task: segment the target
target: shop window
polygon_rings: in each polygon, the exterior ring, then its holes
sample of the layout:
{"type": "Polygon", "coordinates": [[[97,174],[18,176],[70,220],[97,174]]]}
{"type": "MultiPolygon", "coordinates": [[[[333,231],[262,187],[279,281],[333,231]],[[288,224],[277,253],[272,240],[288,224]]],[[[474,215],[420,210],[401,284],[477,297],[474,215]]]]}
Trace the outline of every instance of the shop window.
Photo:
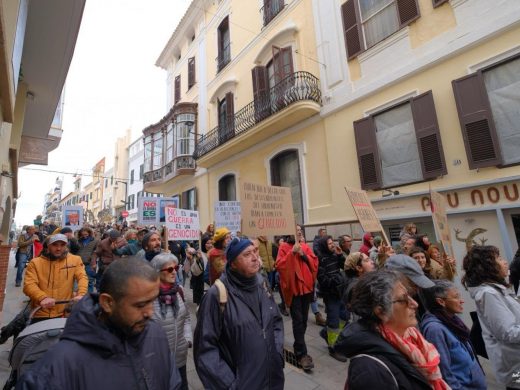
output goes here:
{"type": "Polygon", "coordinates": [[[491,166],[500,166],[520,163],[520,90],[520,57],[516,56],[452,82],[467,156],[470,169],[474,169],[491,166]]]}
{"type": "Polygon", "coordinates": [[[353,58],[359,54],[385,39],[418,18],[420,15],[417,0],[349,0],[342,4],[341,9],[344,31],[345,41],[348,59],[353,58]]]}
{"type": "Polygon", "coordinates": [[[447,173],[441,139],[434,104],[432,92],[426,93],[410,99],[384,111],[354,122],[354,129],[361,181],[361,188],[366,189],[373,189],[386,188],[435,178],[447,173]]]}
{"type": "Polygon", "coordinates": [[[220,179],[218,183],[219,195],[219,201],[236,201],[236,182],[235,175],[229,174],[220,179]]]}

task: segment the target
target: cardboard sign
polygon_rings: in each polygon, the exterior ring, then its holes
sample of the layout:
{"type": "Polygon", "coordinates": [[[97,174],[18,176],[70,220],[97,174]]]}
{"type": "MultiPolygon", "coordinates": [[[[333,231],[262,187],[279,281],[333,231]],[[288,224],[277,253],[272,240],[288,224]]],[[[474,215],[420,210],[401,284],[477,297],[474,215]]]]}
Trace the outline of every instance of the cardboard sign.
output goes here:
{"type": "Polygon", "coordinates": [[[242,183],[240,192],[241,196],[242,222],[242,233],[251,237],[256,237],[264,235],[295,235],[295,221],[290,188],[284,187],[271,186],[248,183],[242,183]]]}
{"type": "Polygon", "coordinates": [[[214,205],[214,216],[215,228],[226,227],[233,233],[236,233],[237,231],[241,231],[241,206],[239,201],[217,201],[214,205]]]}
{"type": "Polygon", "coordinates": [[[190,241],[199,240],[200,236],[200,230],[199,215],[197,211],[180,209],[173,206],[165,206],[165,213],[166,219],[165,221],[168,232],[168,241],[190,241]]]}
{"type": "Polygon", "coordinates": [[[345,190],[355,212],[362,227],[365,232],[381,232],[387,244],[390,244],[385,232],[375,211],[367,195],[366,191],[358,189],[349,188],[345,187],[345,190]]]}
{"type": "Polygon", "coordinates": [[[435,230],[437,237],[443,246],[445,252],[450,256],[454,256],[451,239],[449,226],[446,211],[446,201],[445,197],[441,194],[437,192],[430,189],[430,202],[433,222],[435,230]]]}
{"type": "Polygon", "coordinates": [[[62,227],[70,227],[74,231],[79,230],[83,225],[83,206],[62,206],[62,227]]]}
{"type": "Polygon", "coordinates": [[[179,196],[166,198],[162,197],[138,197],[138,225],[158,225],[164,224],[166,220],[165,209],[166,206],[179,207],[179,196]]]}

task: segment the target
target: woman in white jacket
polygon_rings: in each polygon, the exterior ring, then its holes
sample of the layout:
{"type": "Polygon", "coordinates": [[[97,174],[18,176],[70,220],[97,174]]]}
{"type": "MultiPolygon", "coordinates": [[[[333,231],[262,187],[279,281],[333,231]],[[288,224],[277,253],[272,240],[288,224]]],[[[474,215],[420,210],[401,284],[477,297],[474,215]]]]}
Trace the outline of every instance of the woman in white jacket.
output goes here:
{"type": "Polygon", "coordinates": [[[181,390],[188,390],[186,367],[188,350],[192,345],[192,335],[190,315],[185,304],[183,288],[176,283],[176,275],[179,269],[179,263],[177,257],[170,253],[161,253],[153,258],[151,264],[160,275],[160,289],[158,298],[154,301],[154,319],[162,326],[166,333],[168,340],[170,349],[173,354],[182,379],[181,390]]]}
{"type": "Polygon", "coordinates": [[[467,287],[476,304],[478,316],[482,329],[482,334],[486,349],[494,370],[497,381],[502,384],[508,389],[520,389],[520,305],[506,280],[508,273],[508,262],[500,256],[498,248],[491,246],[474,246],[464,258],[463,267],[465,274],[462,279],[462,283],[467,287]]]}

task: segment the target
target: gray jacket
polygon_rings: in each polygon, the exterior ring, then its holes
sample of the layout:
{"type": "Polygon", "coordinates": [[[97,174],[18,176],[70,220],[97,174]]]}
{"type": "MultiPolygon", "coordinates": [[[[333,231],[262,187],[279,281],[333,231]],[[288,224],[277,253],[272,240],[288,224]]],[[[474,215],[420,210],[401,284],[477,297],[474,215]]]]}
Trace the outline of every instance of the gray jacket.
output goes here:
{"type": "Polygon", "coordinates": [[[501,284],[484,284],[477,287],[470,287],[469,291],[476,304],[479,320],[481,324],[483,338],[489,358],[492,365],[498,382],[507,387],[520,388],[520,304],[515,298],[512,292],[501,284]]]}
{"type": "Polygon", "coordinates": [[[159,301],[157,298],[154,302],[154,320],[161,325],[167,336],[170,350],[174,356],[177,367],[182,367],[186,365],[188,352],[188,342],[192,343],[192,332],[190,315],[184,302],[180,295],[177,292],[177,300],[179,304],[179,309],[176,317],[175,318],[173,308],[170,304],[166,307],[167,311],[165,316],[162,315],[159,301]]]}

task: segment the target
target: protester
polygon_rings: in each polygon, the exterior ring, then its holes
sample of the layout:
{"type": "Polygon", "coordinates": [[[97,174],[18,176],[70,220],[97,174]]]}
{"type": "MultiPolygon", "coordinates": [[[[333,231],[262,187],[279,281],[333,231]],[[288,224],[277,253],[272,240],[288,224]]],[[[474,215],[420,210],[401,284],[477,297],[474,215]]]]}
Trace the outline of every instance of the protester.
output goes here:
{"type": "Polygon", "coordinates": [[[34,226],[27,226],[25,233],[20,234],[18,238],[17,243],[18,249],[16,255],[16,262],[17,270],[15,282],[15,287],[20,287],[22,282],[24,269],[25,269],[27,261],[29,261],[32,257],[32,248],[33,244],[37,237],[36,233],[35,235],[36,230],[34,226]]]}
{"type": "MultiPolygon", "coordinates": [[[[277,289],[279,293],[280,297],[280,302],[278,306],[282,315],[285,316],[289,316],[289,312],[287,309],[282,291],[280,281],[280,275],[277,269],[275,276],[275,289],[272,290],[277,289]]],[[[275,236],[274,243],[272,247],[272,251],[273,259],[276,261],[280,245],[284,242],[284,236],[275,236]]],[[[276,269],[276,262],[275,266],[276,269]]]]}
{"type": "Polygon", "coordinates": [[[461,281],[469,291],[471,296],[475,301],[485,347],[494,371],[497,381],[508,389],[519,388],[518,377],[520,370],[520,304],[515,298],[506,279],[508,272],[508,262],[500,256],[498,248],[491,246],[473,246],[464,258],[463,263],[464,274],[461,281]]]}
{"type": "Polygon", "coordinates": [[[407,223],[403,228],[400,233],[399,237],[401,240],[403,236],[407,235],[410,237],[412,237],[418,234],[418,231],[416,226],[415,223],[407,223]]]}
{"type": "Polygon", "coordinates": [[[343,235],[338,238],[338,243],[344,254],[345,258],[350,254],[353,240],[351,236],[349,235],[343,235]]]}
{"type": "Polygon", "coordinates": [[[352,298],[352,310],[360,317],[359,321],[344,328],[335,348],[350,359],[346,386],[349,390],[382,389],[408,389],[412,390],[429,389],[443,390],[450,388],[443,380],[439,367],[440,357],[435,347],[426,340],[416,328],[417,323],[416,316],[417,303],[408,293],[406,288],[401,281],[398,273],[386,270],[370,272],[361,277],[354,288],[352,298]]]}
{"type": "Polygon", "coordinates": [[[128,229],[125,234],[124,237],[127,243],[127,244],[115,250],[116,254],[120,256],[132,256],[136,255],[138,251],[142,249],[141,245],[137,238],[137,231],[133,229],[128,229]]]}
{"type": "Polygon", "coordinates": [[[25,390],[42,389],[70,389],[81,390],[104,389],[146,389],[155,390],[180,388],[180,378],[170,351],[165,333],[159,324],[150,320],[154,312],[153,305],[159,291],[159,278],[156,271],[145,262],[134,258],[126,258],[112,262],[107,268],[100,283],[100,294],[89,294],[74,307],[58,343],[44,354],[20,380],[16,388],[25,390]]]}
{"type": "Polygon", "coordinates": [[[197,323],[194,336],[194,361],[197,372],[205,388],[212,389],[284,389],[283,356],[283,321],[276,307],[274,299],[262,277],[258,272],[260,268],[260,259],[251,240],[234,238],[227,247],[226,252],[227,263],[224,271],[220,278],[207,292],[198,311],[197,323]],[[223,294],[228,299],[222,300],[223,294]]]}
{"type": "Polygon", "coordinates": [[[159,274],[160,282],[159,296],[154,302],[154,313],[153,318],[162,326],[166,333],[170,349],[174,356],[176,365],[178,367],[182,383],[181,390],[188,390],[188,384],[186,367],[188,350],[192,345],[192,339],[190,315],[185,304],[184,292],[182,287],[177,284],[176,279],[176,275],[179,270],[179,261],[172,253],[161,253],[153,258],[150,264],[159,274]]]}
{"type": "Polygon", "coordinates": [[[206,238],[207,239],[213,238],[213,236],[215,232],[214,224],[209,224],[206,229],[206,230],[202,236],[202,239],[206,238]]]}
{"type": "MultiPolygon", "coordinates": [[[[345,287],[342,298],[343,303],[346,309],[350,312],[352,292],[353,288],[360,277],[366,273],[375,271],[375,266],[373,261],[366,255],[360,252],[352,252],[346,259],[344,264],[345,276],[346,276],[345,287]]],[[[357,318],[352,317],[352,322],[358,321],[357,318]]]]}
{"type": "Polygon", "coordinates": [[[408,234],[404,234],[401,238],[400,243],[400,253],[402,254],[409,255],[409,250],[415,246],[416,242],[416,237],[408,234]]]}
{"type": "Polygon", "coordinates": [[[74,234],[73,230],[69,227],[65,227],[61,229],[59,233],[64,235],[67,237],[68,241],[68,251],[72,254],[77,255],[79,251],[80,247],[78,241],[74,235],[74,234]]]}
{"type": "Polygon", "coordinates": [[[219,278],[223,271],[225,267],[226,263],[226,259],[225,255],[224,250],[227,245],[231,240],[231,235],[229,230],[225,226],[217,229],[213,237],[213,247],[208,253],[209,274],[210,278],[210,286],[219,278]]]}
{"type": "Polygon", "coordinates": [[[68,253],[67,248],[68,240],[66,236],[61,234],[57,234],[48,238],[47,249],[38,257],[31,260],[27,267],[23,290],[24,294],[28,296],[31,301],[32,308],[41,307],[41,309],[35,313],[32,322],[63,316],[66,306],[65,304],[56,304],[56,301],[67,301],[71,300],[78,301],[87,293],[88,284],[88,280],[81,257],[68,253]],[[78,283],[78,291],[76,296],[73,295],[74,282],[78,283]]]}
{"type": "Polygon", "coordinates": [[[316,281],[318,268],[318,259],[305,242],[296,242],[295,236],[287,236],[284,242],[280,246],[276,263],[276,267],[280,275],[280,279],[281,287],[285,302],[290,309],[294,339],[294,353],[298,362],[304,370],[311,370],[314,366],[313,360],[308,354],[305,338],[309,308],[313,297],[314,286],[316,281]]]}
{"type": "Polygon", "coordinates": [[[432,279],[446,279],[452,281],[454,280],[455,270],[455,261],[452,257],[448,256],[442,257],[439,249],[436,245],[432,244],[429,247],[427,252],[430,258],[430,262],[431,270],[430,272],[432,279]]]}
{"type": "Polygon", "coordinates": [[[512,285],[513,285],[515,293],[516,294],[518,293],[518,289],[520,280],[520,248],[519,248],[516,253],[510,265],[510,271],[509,280],[512,285]]]}
{"type": "Polygon", "coordinates": [[[429,239],[427,235],[425,234],[415,235],[416,240],[414,246],[422,249],[425,251],[427,251],[430,245],[429,239]]]}
{"type": "Polygon", "coordinates": [[[424,249],[419,247],[414,247],[409,250],[409,256],[413,258],[419,265],[423,271],[425,275],[426,276],[431,279],[431,262],[429,257],[424,249]]]}
{"type": "Polygon", "coordinates": [[[422,333],[428,341],[434,344],[440,355],[440,367],[443,378],[453,390],[483,390],[487,389],[484,372],[481,367],[470,339],[470,330],[457,315],[463,313],[463,301],[458,290],[453,283],[445,280],[437,280],[433,288],[423,289],[424,302],[428,312],[422,317],[420,328],[422,333]]]}
{"type": "Polygon", "coordinates": [[[193,256],[193,259],[191,267],[191,282],[193,290],[193,302],[198,305],[200,305],[202,298],[204,294],[204,272],[206,268],[208,263],[207,253],[213,246],[213,240],[209,237],[204,237],[201,241],[201,250],[197,251],[193,256]]]}
{"type": "Polygon", "coordinates": [[[313,241],[313,245],[312,249],[314,253],[318,258],[319,259],[321,259],[322,254],[320,252],[319,240],[322,238],[327,236],[327,232],[326,228],[323,227],[318,229],[318,234],[314,237],[313,241]]]}
{"type": "Polygon", "coordinates": [[[345,261],[341,248],[334,243],[331,236],[324,236],[318,242],[318,247],[322,257],[319,263],[317,277],[325,305],[327,316],[326,322],[327,342],[330,356],[341,362],[347,362],[346,358],[334,350],[334,345],[338,337],[340,330],[340,313],[344,309],[342,299],[345,286],[345,279],[342,273],[345,261]]]}
{"type": "Polygon", "coordinates": [[[160,234],[154,231],[150,231],[143,236],[142,243],[142,248],[136,255],[137,258],[148,261],[152,261],[154,257],[162,252],[162,242],[160,234]]]}
{"type": "Polygon", "coordinates": [[[127,244],[121,237],[119,231],[112,229],[109,232],[107,237],[98,242],[91,265],[91,266],[95,270],[97,265],[96,282],[96,288],[99,288],[99,283],[106,267],[112,263],[115,260],[120,258],[116,251],[119,248],[127,244]]]}
{"type": "Polygon", "coordinates": [[[95,283],[95,278],[96,274],[95,269],[92,269],[91,264],[94,259],[94,253],[98,244],[98,240],[95,239],[93,230],[89,227],[82,227],[78,232],[78,243],[80,248],[77,255],[81,257],[87,275],[89,280],[88,289],[89,292],[93,292],[93,290],[95,283]]]}
{"type": "Polygon", "coordinates": [[[366,232],[363,236],[363,243],[361,246],[359,250],[360,252],[365,254],[365,255],[369,256],[369,252],[370,250],[373,246],[373,237],[371,233],[370,232],[366,232]]]}
{"type": "Polygon", "coordinates": [[[370,247],[369,254],[369,258],[375,263],[379,262],[378,261],[379,254],[381,250],[381,247],[383,243],[383,238],[380,236],[375,236],[373,240],[373,245],[371,249],[370,247]]]}
{"type": "Polygon", "coordinates": [[[268,240],[266,236],[258,236],[259,248],[259,255],[261,259],[262,263],[262,269],[265,273],[271,289],[275,290],[274,289],[276,283],[275,279],[276,273],[275,264],[276,258],[273,257],[273,247],[272,242],[268,240]]]}

